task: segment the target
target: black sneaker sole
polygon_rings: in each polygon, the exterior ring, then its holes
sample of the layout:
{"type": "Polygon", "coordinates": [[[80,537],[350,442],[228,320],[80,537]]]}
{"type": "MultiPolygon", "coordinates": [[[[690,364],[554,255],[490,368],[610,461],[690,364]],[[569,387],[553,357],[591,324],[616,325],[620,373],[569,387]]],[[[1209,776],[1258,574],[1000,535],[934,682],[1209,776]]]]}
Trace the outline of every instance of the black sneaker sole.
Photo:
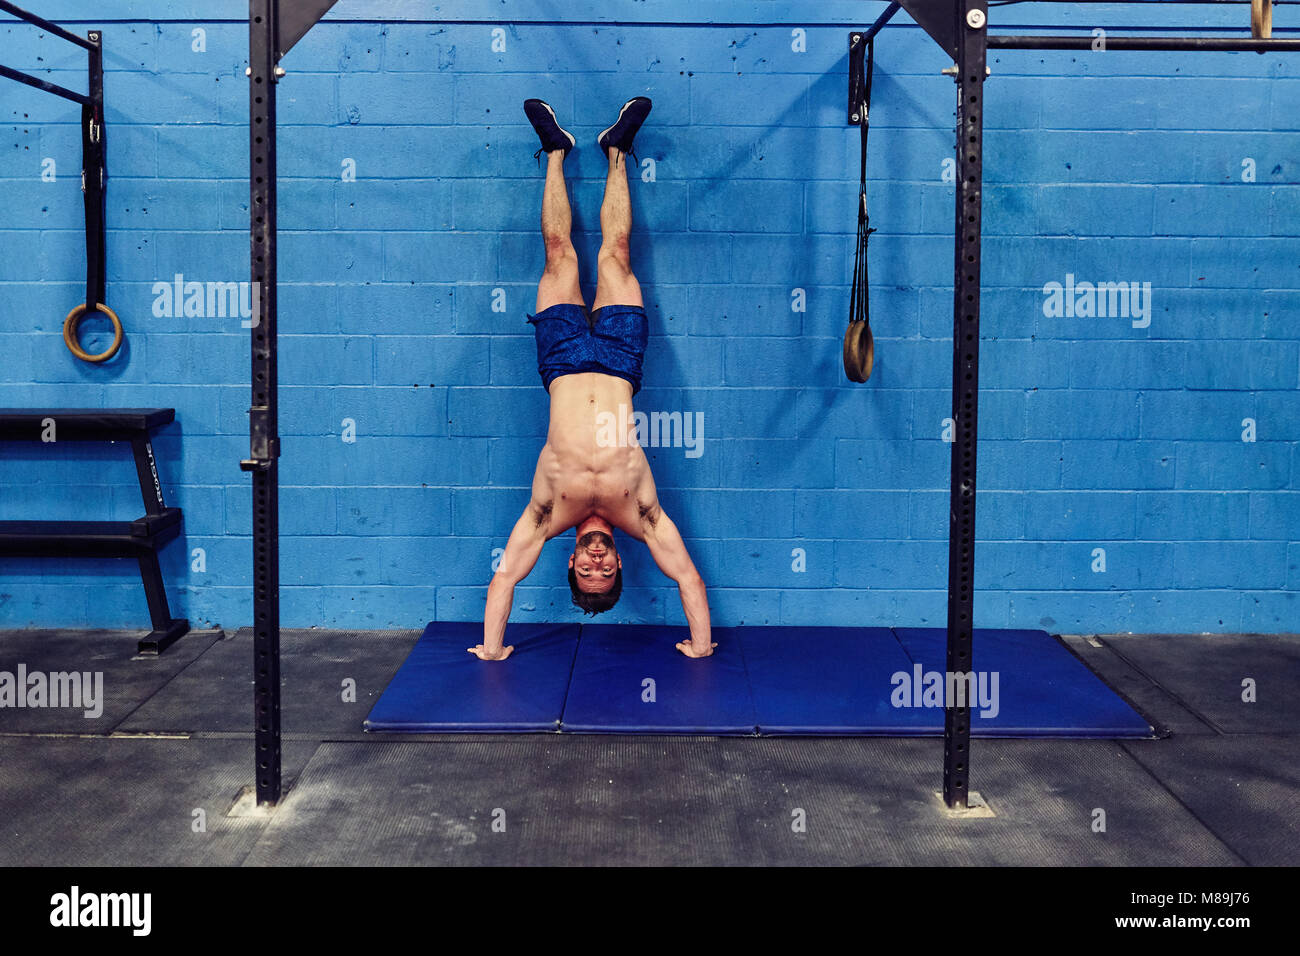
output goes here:
{"type": "Polygon", "coordinates": [[[552,107],[544,101],[538,100],[537,102],[549,113],[557,129],[569,140],[570,144],[569,148],[571,149],[576,146],[576,138],[559,124],[552,107]]]}
{"type": "Polygon", "coordinates": [[[627,109],[640,97],[634,97],[625,103],[620,112],[614,124],[607,128],[598,135],[597,140],[598,145],[603,151],[616,144],[604,144],[603,140],[613,129],[617,127],[627,109]]]}

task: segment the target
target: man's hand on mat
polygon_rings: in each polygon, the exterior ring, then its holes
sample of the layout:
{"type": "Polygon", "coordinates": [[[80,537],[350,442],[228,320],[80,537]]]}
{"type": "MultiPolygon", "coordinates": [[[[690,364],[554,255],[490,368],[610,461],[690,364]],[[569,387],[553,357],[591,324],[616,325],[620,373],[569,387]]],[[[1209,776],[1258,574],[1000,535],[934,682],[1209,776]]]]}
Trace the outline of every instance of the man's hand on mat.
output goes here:
{"type": "Polygon", "coordinates": [[[674,646],[686,656],[692,658],[699,658],[711,656],[714,648],[718,647],[717,643],[712,643],[706,651],[698,651],[691,642],[679,642],[674,646]]]}
{"type": "Polygon", "coordinates": [[[506,660],[513,650],[513,646],[505,646],[495,653],[489,652],[484,644],[480,644],[473,647],[467,648],[468,652],[476,655],[479,659],[493,661],[506,660]]]}

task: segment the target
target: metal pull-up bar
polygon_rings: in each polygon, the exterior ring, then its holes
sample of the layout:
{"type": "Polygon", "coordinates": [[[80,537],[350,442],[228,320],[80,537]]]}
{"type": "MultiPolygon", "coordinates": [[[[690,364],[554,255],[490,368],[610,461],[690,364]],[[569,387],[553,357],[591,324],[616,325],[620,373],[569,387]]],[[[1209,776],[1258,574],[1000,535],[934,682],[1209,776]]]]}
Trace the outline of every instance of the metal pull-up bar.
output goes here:
{"type": "MultiPolygon", "coordinates": [[[[1085,49],[1167,51],[1264,51],[1300,49],[1300,39],[1269,39],[1272,31],[1271,12],[1272,0],[1159,0],[1166,3],[1205,4],[1237,3],[1251,6],[1250,37],[1104,37],[1104,47],[1095,37],[1012,35],[986,35],[986,48],[1021,49],[1085,49]]],[[[988,1],[979,6],[978,25],[953,14],[968,10],[962,0],[900,0],[902,7],[956,62],[960,35],[970,29],[986,30],[988,1]]],[[[894,15],[896,4],[891,4],[867,33],[869,38],[894,15]]],[[[1120,4],[1149,5],[1153,0],[1082,0],[1082,2],[1116,2],[1120,4]]],[[[1077,3],[1081,0],[1026,0],[1026,2],[1057,3],[1077,3]]]]}
{"type": "Polygon", "coordinates": [[[0,76],[61,97],[84,106],[89,105],[93,102],[89,96],[72,91],[60,86],[0,64],[0,76]]]}
{"type": "Polygon", "coordinates": [[[1047,35],[1000,35],[990,34],[987,39],[989,48],[1057,50],[1156,51],[1178,52],[1187,51],[1233,51],[1237,52],[1248,51],[1262,53],[1272,50],[1300,50],[1300,39],[1279,39],[1216,37],[1170,37],[1112,36],[1108,34],[1102,39],[1091,36],[1047,35]]]}
{"type": "Polygon", "coordinates": [[[0,10],[41,28],[52,34],[82,47],[89,51],[93,52],[99,47],[96,42],[80,37],[66,30],[54,23],[20,8],[7,0],[0,0],[0,10]]]}
{"type": "Polygon", "coordinates": [[[82,47],[90,53],[92,64],[90,94],[81,94],[6,66],[0,65],[0,77],[4,77],[61,97],[85,106],[95,106],[94,62],[101,50],[98,31],[89,34],[94,39],[85,39],[69,32],[45,19],[20,8],[7,0],[0,0],[0,10],[47,31],[53,35],[82,47]]]}

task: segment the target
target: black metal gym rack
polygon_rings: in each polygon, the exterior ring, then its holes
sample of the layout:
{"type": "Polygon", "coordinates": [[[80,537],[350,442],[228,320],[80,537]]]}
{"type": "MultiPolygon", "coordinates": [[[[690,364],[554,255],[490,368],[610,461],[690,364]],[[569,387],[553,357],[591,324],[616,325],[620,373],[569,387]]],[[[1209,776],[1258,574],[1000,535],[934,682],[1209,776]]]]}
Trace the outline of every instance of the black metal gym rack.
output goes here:
{"type": "MultiPolygon", "coordinates": [[[[957,120],[952,417],[957,426],[951,454],[947,634],[947,670],[953,674],[973,671],[972,655],[980,302],[983,89],[988,49],[1091,49],[1093,36],[992,36],[987,33],[988,0],[902,0],[890,4],[868,30],[850,33],[850,80],[863,81],[862,55],[867,44],[901,8],[953,59],[958,98],[957,120]]],[[[282,74],[278,61],[333,5],[336,0],[250,0],[250,158],[252,282],[261,287],[260,306],[252,331],[252,406],[250,410],[250,455],[240,466],[253,473],[254,607],[256,792],[258,805],[276,804],[281,794],[280,751],[279,603],[276,388],[276,247],[275,86],[282,74]]],[[[952,810],[968,808],[970,765],[970,707],[949,702],[945,710],[943,800],[952,810]]],[[[1193,51],[1299,50],[1300,39],[1166,37],[1106,37],[1106,50],[1193,51]]],[[[1257,9],[1272,0],[1251,0],[1257,9]]],[[[1030,0],[1034,2],[1070,2],[1074,0],[1030,0]]]]}

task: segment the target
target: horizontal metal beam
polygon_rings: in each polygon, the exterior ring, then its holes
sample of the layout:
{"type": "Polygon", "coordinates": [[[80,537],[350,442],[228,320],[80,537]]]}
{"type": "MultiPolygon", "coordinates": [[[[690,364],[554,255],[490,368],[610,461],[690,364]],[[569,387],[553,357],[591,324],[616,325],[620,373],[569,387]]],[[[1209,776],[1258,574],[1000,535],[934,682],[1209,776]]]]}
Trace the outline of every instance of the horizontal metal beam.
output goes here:
{"type": "Polygon", "coordinates": [[[93,105],[90,97],[67,89],[2,65],[0,65],[0,77],[8,78],[40,90],[54,94],[85,106],[93,105]]]}
{"type": "MultiPolygon", "coordinates": [[[[1062,3],[1077,4],[1092,3],[1121,6],[1160,5],[1167,6],[1172,4],[1191,5],[1227,5],[1232,4],[1249,6],[1252,0],[999,0],[993,0],[992,5],[996,6],[1019,5],[1029,3],[1062,3]]],[[[1295,4],[1300,0],[1274,0],[1274,5],[1295,4]]]]}
{"type": "Polygon", "coordinates": [[[27,11],[6,0],[0,0],[0,9],[18,18],[43,29],[61,38],[78,45],[88,50],[93,49],[94,45],[84,38],[78,36],[49,21],[27,11]]]}
{"type": "MultiPolygon", "coordinates": [[[[1205,52],[1222,51],[1289,52],[1300,51],[1300,39],[1267,39],[1212,37],[1118,37],[1107,34],[1104,38],[1104,51],[1198,51],[1205,52]]],[[[994,49],[1064,50],[1099,50],[1103,38],[1090,36],[1006,35],[989,34],[987,47],[994,49]]]]}

